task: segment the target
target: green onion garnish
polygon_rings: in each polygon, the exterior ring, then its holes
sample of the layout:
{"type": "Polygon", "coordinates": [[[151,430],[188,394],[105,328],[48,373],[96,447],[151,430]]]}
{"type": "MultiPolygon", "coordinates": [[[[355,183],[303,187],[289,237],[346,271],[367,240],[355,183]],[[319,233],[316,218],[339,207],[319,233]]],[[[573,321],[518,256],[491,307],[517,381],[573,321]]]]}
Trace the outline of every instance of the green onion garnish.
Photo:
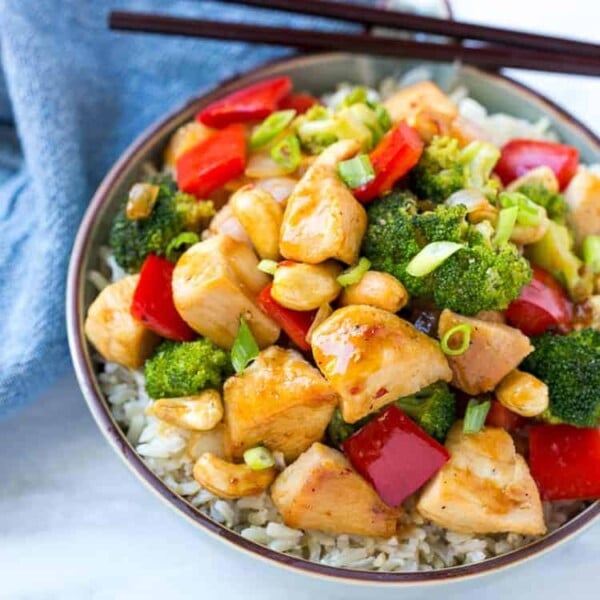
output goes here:
{"type": "Polygon", "coordinates": [[[191,246],[199,242],[200,240],[199,236],[193,232],[183,232],[178,235],[169,242],[165,254],[167,259],[171,261],[176,261],[181,253],[191,246]]]}
{"type": "Polygon", "coordinates": [[[259,355],[259,348],[247,323],[244,317],[241,316],[238,332],[231,351],[231,361],[236,373],[241,373],[248,365],[252,361],[259,355]]]}
{"type": "Polygon", "coordinates": [[[358,283],[369,269],[372,263],[366,258],[362,257],[357,264],[341,273],[337,278],[337,282],[344,287],[358,283]]]}
{"type": "Polygon", "coordinates": [[[600,235],[589,235],[583,240],[582,251],[585,263],[591,270],[595,274],[600,272],[600,235]]]}
{"type": "Polygon", "coordinates": [[[296,115],[296,111],[292,109],[274,112],[255,128],[250,139],[250,148],[257,149],[266,145],[270,142],[290,124],[296,115]]]}
{"type": "Polygon", "coordinates": [[[258,269],[263,272],[271,275],[275,275],[274,274],[279,264],[275,261],[267,259],[262,259],[258,264],[258,269]]]}
{"type": "Polygon", "coordinates": [[[339,176],[349,188],[354,189],[364,186],[375,178],[375,172],[371,162],[369,156],[365,154],[361,154],[351,159],[340,162],[337,167],[339,176]]]}
{"type": "Polygon", "coordinates": [[[513,206],[511,207],[502,209],[499,213],[494,237],[492,241],[495,246],[500,246],[508,242],[512,234],[517,219],[517,215],[519,210],[517,206],[513,206]]]}
{"type": "Polygon", "coordinates": [[[359,103],[366,103],[367,99],[368,93],[366,88],[362,86],[357,86],[350,91],[345,97],[342,102],[342,106],[350,106],[359,103]]]}
{"type": "Polygon", "coordinates": [[[275,466],[275,461],[273,455],[268,449],[262,446],[258,446],[245,451],[243,455],[244,461],[248,467],[249,467],[253,470],[262,470],[275,466]]]}
{"type": "Polygon", "coordinates": [[[533,202],[524,194],[517,192],[504,192],[499,195],[500,204],[503,208],[518,207],[516,222],[526,227],[539,225],[542,219],[542,215],[541,208],[533,202]]]}
{"type": "Polygon", "coordinates": [[[467,434],[472,434],[480,432],[484,425],[491,406],[491,401],[487,400],[481,403],[472,397],[468,404],[463,423],[463,432],[467,434]]]}
{"type": "Polygon", "coordinates": [[[412,259],[406,267],[406,272],[410,275],[416,277],[423,277],[431,273],[436,269],[451,256],[464,247],[464,245],[452,242],[444,241],[439,242],[433,242],[427,245],[416,255],[412,259]]]}
{"type": "Polygon", "coordinates": [[[444,334],[440,342],[440,347],[445,354],[449,356],[459,356],[465,353],[468,349],[470,344],[472,327],[469,323],[465,323],[453,327],[444,334]],[[457,334],[462,334],[461,343],[459,347],[450,347],[449,343],[451,338],[457,334]]]}
{"type": "Polygon", "coordinates": [[[290,173],[296,170],[300,164],[301,158],[300,144],[298,138],[294,135],[287,136],[272,148],[270,154],[274,162],[286,169],[290,173]]]}

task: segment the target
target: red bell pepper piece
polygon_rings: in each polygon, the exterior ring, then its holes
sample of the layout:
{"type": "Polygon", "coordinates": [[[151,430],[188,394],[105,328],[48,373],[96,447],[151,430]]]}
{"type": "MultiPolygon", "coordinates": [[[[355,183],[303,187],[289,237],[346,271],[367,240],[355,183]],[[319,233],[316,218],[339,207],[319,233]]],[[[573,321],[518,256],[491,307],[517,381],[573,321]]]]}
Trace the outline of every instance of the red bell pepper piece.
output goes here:
{"type": "Polygon", "coordinates": [[[356,470],[371,483],[384,502],[391,506],[397,506],[429,480],[451,457],[445,447],[427,434],[407,416],[395,406],[391,405],[358,431],[343,442],[342,448],[356,470]]]}
{"type": "Polygon", "coordinates": [[[272,284],[268,284],[260,293],[258,297],[258,303],[261,310],[275,321],[289,337],[295,345],[303,351],[310,351],[310,346],[306,339],[307,334],[315,317],[317,311],[295,311],[282,306],[271,295],[272,284]]]}
{"type": "Polygon", "coordinates": [[[424,144],[416,131],[405,123],[401,122],[385,135],[369,156],[375,173],[375,179],[363,186],[352,191],[359,201],[366,203],[391,190],[394,184],[417,164],[422,153],[424,144]]]}
{"type": "Polygon", "coordinates": [[[534,168],[541,166],[546,166],[552,169],[558,179],[561,190],[565,188],[576,172],[579,164],[579,153],[577,149],[571,146],[552,142],[523,139],[516,139],[508,142],[502,149],[500,158],[494,170],[502,181],[505,186],[534,168]]]}
{"type": "Polygon", "coordinates": [[[506,312],[507,321],[512,325],[518,328],[528,336],[539,335],[550,329],[558,330],[564,332],[568,331],[573,317],[573,307],[562,287],[550,274],[537,266],[533,266],[533,280],[523,288],[518,298],[510,304],[506,312]]]}
{"type": "Polygon", "coordinates": [[[513,412],[501,404],[498,400],[494,399],[491,403],[490,409],[486,418],[485,424],[492,427],[502,428],[509,431],[522,427],[526,422],[525,418],[513,412]]]}
{"type": "Polygon", "coordinates": [[[579,428],[568,425],[541,425],[530,429],[529,460],[531,472],[537,484],[543,499],[550,500],[572,500],[600,498],[600,428],[579,428]]]}
{"type": "Polygon", "coordinates": [[[309,110],[313,106],[320,104],[320,101],[312,95],[304,93],[291,93],[280,101],[278,109],[281,110],[286,110],[291,109],[295,110],[297,114],[303,114],[309,110]]]}
{"type": "Polygon", "coordinates": [[[190,341],[197,337],[195,333],[182,318],[177,311],[174,304],[172,290],[172,276],[174,268],[174,264],[163,258],[151,254],[146,259],[141,270],[139,280],[135,290],[130,311],[133,317],[142,322],[144,326],[165,338],[178,341],[190,341]]]}
{"type": "Polygon", "coordinates": [[[244,126],[237,123],[217,132],[183,154],[176,163],[177,184],[182,191],[192,194],[200,198],[204,198],[212,192],[243,173],[246,162],[246,134],[244,126]]]}
{"type": "Polygon", "coordinates": [[[196,115],[196,119],[208,127],[221,128],[234,123],[262,120],[276,110],[280,101],[291,92],[292,84],[290,77],[285,76],[262,81],[239,90],[211,104],[196,115]]]}

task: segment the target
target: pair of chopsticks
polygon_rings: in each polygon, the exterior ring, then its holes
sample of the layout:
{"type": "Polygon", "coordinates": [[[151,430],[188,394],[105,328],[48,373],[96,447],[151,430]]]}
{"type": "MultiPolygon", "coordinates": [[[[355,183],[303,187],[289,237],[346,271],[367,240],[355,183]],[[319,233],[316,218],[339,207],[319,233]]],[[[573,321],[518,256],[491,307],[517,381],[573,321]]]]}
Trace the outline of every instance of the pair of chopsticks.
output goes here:
{"type": "Polygon", "coordinates": [[[459,39],[488,42],[488,45],[468,46],[455,43],[420,42],[364,33],[339,33],[176,17],[136,12],[114,11],[109,14],[110,29],[185,36],[296,47],[303,50],[327,50],[445,62],[455,60],[485,68],[515,68],[592,76],[600,76],[600,45],[586,42],[416,15],[361,5],[321,0],[222,0],[229,3],[282,10],[292,13],[334,18],[352,23],[440,35],[459,39]]]}

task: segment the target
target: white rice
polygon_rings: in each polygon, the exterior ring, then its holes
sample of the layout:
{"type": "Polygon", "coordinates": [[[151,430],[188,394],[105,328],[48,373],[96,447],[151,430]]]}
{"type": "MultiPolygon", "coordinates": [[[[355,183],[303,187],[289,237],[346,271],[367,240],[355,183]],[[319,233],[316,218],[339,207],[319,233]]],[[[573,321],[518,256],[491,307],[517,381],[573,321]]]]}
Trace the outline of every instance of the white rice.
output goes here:
{"type": "MultiPolygon", "coordinates": [[[[295,530],[284,525],[268,494],[232,500],[220,499],[201,487],[192,477],[194,456],[198,449],[192,442],[193,433],[163,423],[144,413],[152,401],[146,393],[143,374],[106,362],[98,379],[115,418],[146,463],[171,489],[214,520],[239,533],[246,538],[276,551],[338,567],[390,572],[428,570],[477,562],[508,552],[534,541],[536,537],[510,533],[480,536],[455,533],[436,526],[424,520],[415,509],[412,500],[406,503],[398,534],[388,539],[349,535],[331,535],[323,532],[295,530]]],[[[461,114],[476,124],[494,144],[501,145],[511,138],[520,137],[556,139],[546,119],[531,123],[503,114],[489,115],[484,107],[469,97],[463,88],[452,92],[461,114]]],[[[549,531],[557,529],[586,506],[581,502],[544,503],[545,518],[549,531]]],[[[106,273],[92,272],[88,275],[90,281],[99,289],[125,275],[112,256],[108,248],[102,248],[101,257],[107,268],[106,273]]],[[[399,86],[430,78],[429,70],[418,68],[405,74],[400,81],[384,81],[379,91],[371,91],[372,98],[385,97],[399,86]]],[[[326,100],[337,104],[348,90],[348,86],[343,86],[326,100]]],[[[283,458],[277,457],[281,467],[283,458]]]]}

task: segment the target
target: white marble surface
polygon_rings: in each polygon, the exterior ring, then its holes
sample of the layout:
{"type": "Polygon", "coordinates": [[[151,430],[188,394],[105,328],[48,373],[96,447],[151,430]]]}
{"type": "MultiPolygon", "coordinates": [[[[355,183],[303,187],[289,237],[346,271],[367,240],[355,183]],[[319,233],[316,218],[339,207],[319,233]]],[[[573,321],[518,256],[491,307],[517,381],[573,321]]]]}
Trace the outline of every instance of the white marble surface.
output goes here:
{"type": "MultiPolygon", "coordinates": [[[[317,596],[330,600],[404,597],[427,599],[442,596],[448,600],[525,598],[597,598],[600,585],[600,525],[592,529],[562,548],[518,568],[479,580],[435,588],[385,590],[326,583],[280,570],[249,558],[213,540],[168,510],[133,477],[105,442],[89,414],[72,375],[68,375],[16,419],[0,424],[0,598],[13,600],[202,598],[209,594],[223,600],[231,598],[299,600],[317,596]]],[[[525,0],[493,2],[482,0],[455,0],[455,13],[460,18],[585,37],[599,42],[600,4],[591,0],[572,0],[566,3],[525,0]]],[[[600,80],[539,75],[521,76],[589,123],[596,131],[600,131],[600,80]]]]}

